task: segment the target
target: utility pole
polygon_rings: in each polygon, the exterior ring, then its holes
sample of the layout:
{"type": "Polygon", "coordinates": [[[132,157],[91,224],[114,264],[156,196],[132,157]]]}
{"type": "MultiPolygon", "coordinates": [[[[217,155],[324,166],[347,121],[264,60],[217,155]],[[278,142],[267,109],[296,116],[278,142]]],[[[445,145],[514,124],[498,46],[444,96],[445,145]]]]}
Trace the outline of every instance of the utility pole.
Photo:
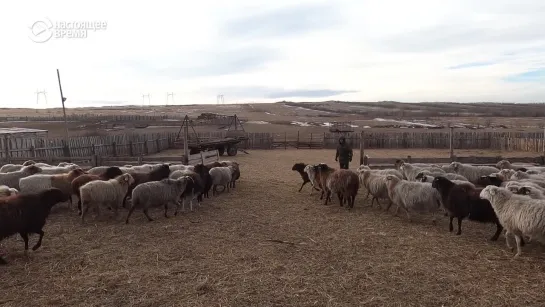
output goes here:
{"type": "Polygon", "coordinates": [[[65,103],[66,99],[63,95],[63,94],[60,77],[59,69],[57,69],[57,74],[61,99],[63,111],[64,120],[65,132],[65,147],[66,153],[65,151],[65,156],[70,156],[69,147],[69,139],[67,123],[65,106],[64,101],[65,103]]]}
{"type": "Polygon", "coordinates": [[[148,100],[148,105],[151,105],[150,96],[149,92],[148,94],[142,94],[142,102],[143,100],[142,105],[144,106],[145,104],[145,100],[144,100],[147,96],[148,100]]]}
{"type": "Polygon", "coordinates": [[[170,92],[167,92],[166,103],[167,106],[168,104],[168,100],[169,96],[173,98],[172,99],[173,104],[175,103],[174,98],[174,93],[172,92],[168,93],[170,92]]]}
{"type": "Polygon", "coordinates": [[[216,98],[217,98],[217,102],[218,106],[220,104],[224,104],[224,95],[222,94],[218,94],[216,98]]]}

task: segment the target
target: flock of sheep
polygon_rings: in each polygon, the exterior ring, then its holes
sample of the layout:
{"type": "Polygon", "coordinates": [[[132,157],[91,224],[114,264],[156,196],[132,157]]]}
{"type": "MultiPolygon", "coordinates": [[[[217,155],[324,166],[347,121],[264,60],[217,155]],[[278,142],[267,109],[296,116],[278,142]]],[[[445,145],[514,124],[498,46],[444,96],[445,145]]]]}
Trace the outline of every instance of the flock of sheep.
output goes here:
{"type": "MultiPolygon", "coordinates": [[[[76,196],[78,212],[84,224],[85,216],[91,207],[99,218],[101,208],[115,211],[113,215],[117,218],[119,207],[128,208],[126,224],[136,208],[141,208],[149,221],[153,220],[148,213],[148,209],[155,206],[164,206],[164,216],[168,217],[167,211],[170,204],[176,207],[174,215],[178,215],[179,205],[184,212],[187,202],[192,212],[194,201],[199,207],[204,197],[209,198],[209,192],[212,188],[213,196],[236,186],[236,182],[240,177],[240,168],[238,163],[233,161],[222,161],[192,166],[180,164],[146,164],[139,166],[100,166],[85,170],[77,165],[63,162],[56,166],[28,161],[20,165],[6,164],[0,168],[0,241],[17,233],[23,238],[25,246],[25,253],[28,249],[28,235],[34,233],[39,235],[38,243],[31,249],[37,250],[41,245],[44,234],[43,227],[53,206],[59,203],[68,201],[72,206],[72,196],[76,196]],[[130,209],[126,203],[128,198],[132,199],[130,209]],[[222,186],[224,190],[218,190],[218,186],[222,186]]],[[[0,256],[0,264],[7,264],[4,259],[0,256]]]]}
{"type": "Polygon", "coordinates": [[[506,160],[499,161],[496,166],[478,166],[456,162],[444,165],[417,163],[412,164],[397,159],[393,168],[378,170],[362,164],[356,171],[333,168],[323,163],[312,165],[297,163],[291,168],[300,174],[303,180],[299,193],[305,184],[310,183],[312,187],[311,194],[314,190],[321,191],[320,199],[325,199],[326,206],[332,193],[337,195],[341,206],[347,203],[351,209],[354,205],[354,200],[360,188],[372,196],[371,207],[375,201],[380,205],[379,199],[388,202],[386,212],[393,203],[396,207],[395,216],[401,208],[405,212],[411,222],[411,212],[432,213],[434,225],[440,212],[449,217],[449,232],[453,231],[453,221],[456,217],[458,225],[457,235],[461,234],[461,224],[464,219],[482,223],[491,223],[496,225],[496,230],[491,240],[496,241],[504,228],[507,247],[513,251],[509,238],[514,235],[517,249],[515,257],[521,256],[521,247],[531,240],[543,241],[545,234],[545,167],[522,164],[512,164],[506,160]]]}

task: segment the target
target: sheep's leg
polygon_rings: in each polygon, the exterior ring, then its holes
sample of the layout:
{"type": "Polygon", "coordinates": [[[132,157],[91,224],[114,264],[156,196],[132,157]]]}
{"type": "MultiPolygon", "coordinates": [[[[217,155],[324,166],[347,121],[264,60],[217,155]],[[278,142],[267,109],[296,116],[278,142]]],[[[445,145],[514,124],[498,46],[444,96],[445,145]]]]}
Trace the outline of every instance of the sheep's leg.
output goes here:
{"type": "Polygon", "coordinates": [[[458,230],[456,234],[457,235],[461,235],[461,230],[462,220],[464,220],[460,217],[457,217],[458,225],[458,230]]]}
{"type": "Polygon", "coordinates": [[[7,265],[7,263],[1,256],[0,259],[0,265],[7,265]]]}
{"type": "Polygon", "coordinates": [[[213,190],[213,196],[216,196],[217,192],[217,185],[214,184],[212,188],[213,190]]]}
{"type": "Polygon", "coordinates": [[[84,222],[84,217],[88,211],[89,210],[89,206],[88,202],[86,205],[86,203],[82,203],[81,221],[83,224],[84,222]]]}
{"type": "Polygon", "coordinates": [[[229,185],[225,185],[227,186],[224,186],[224,190],[227,189],[228,194],[230,191],[229,185]]]}
{"type": "Polygon", "coordinates": [[[193,198],[192,196],[189,200],[190,211],[193,212],[193,198]]]}
{"type": "Polygon", "coordinates": [[[307,182],[308,181],[306,181],[302,183],[299,190],[298,191],[298,192],[302,192],[301,191],[303,187],[307,182]]]}
{"type": "Polygon", "coordinates": [[[324,205],[327,205],[328,203],[328,199],[329,201],[331,192],[329,191],[327,191],[326,196],[325,202],[324,205]]]}
{"type": "Polygon", "coordinates": [[[386,212],[389,210],[393,203],[391,200],[390,200],[386,208],[385,209],[386,212]]]}
{"type": "Polygon", "coordinates": [[[321,200],[322,200],[325,192],[322,188],[320,199],[321,200]]]}
{"type": "Polygon", "coordinates": [[[339,192],[337,192],[337,194],[340,204],[341,208],[343,205],[343,199],[344,201],[342,194],[339,192]]]}
{"type": "Polygon", "coordinates": [[[79,196],[78,197],[78,201],[77,205],[78,211],[78,215],[82,216],[81,215],[82,212],[81,207],[81,200],[79,196]]]}
{"type": "Polygon", "coordinates": [[[150,216],[148,212],[148,208],[144,208],[143,211],[144,214],[147,218],[149,222],[153,221],[153,220],[150,216]]]}
{"type": "Polygon", "coordinates": [[[45,234],[43,230],[40,230],[35,233],[39,234],[39,238],[36,244],[34,245],[36,246],[33,246],[32,250],[35,251],[40,247],[41,247],[42,242],[44,235],[45,234]]]}
{"type": "MultiPolygon", "coordinates": [[[[503,226],[498,222],[496,222],[496,224],[497,228],[495,233],[491,238],[490,240],[493,241],[497,241],[497,240],[503,229],[503,226]]],[[[522,245],[524,245],[524,241],[522,239],[522,245]]]]}
{"type": "Polygon", "coordinates": [[[509,236],[511,233],[507,230],[506,229],[505,237],[507,248],[511,251],[513,251],[513,248],[509,241],[509,236]]]}
{"type": "Polygon", "coordinates": [[[454,216],[450,216],[449,219],[449,232],[452,232],[453,230],[453,222],[454,216]]]}
{"type": "Polygon", "coordinates": [[[28,241],[29,243],[28,233],[24,232],[19,232],[19,233],[22,238],[24,242],[25,248],[24,247],[25,253],[28,251],[28,244],[29,246],[28,241]]]}
{"type": "Polygon", "coordinates": [[[168,218],[168,213],[167,215],[168,207],[169,202],[165,202],[164,207],[164,217],[167,218],[168,218]]]}
{"type": "Polygon", "coordinates": [[[127,215],[125,223],[127,224],[129,223],[129,219],[133,212],[136,207],[137,206],[133,203],[127,215]]]}
{"type": "Polygon", "coordinates": [[[517,234],[514,234],[515,239],[517,247],[517,252],[514,257],[515,258],[520,257],[522,252],[521,247],[521,236],[517,234]]]}

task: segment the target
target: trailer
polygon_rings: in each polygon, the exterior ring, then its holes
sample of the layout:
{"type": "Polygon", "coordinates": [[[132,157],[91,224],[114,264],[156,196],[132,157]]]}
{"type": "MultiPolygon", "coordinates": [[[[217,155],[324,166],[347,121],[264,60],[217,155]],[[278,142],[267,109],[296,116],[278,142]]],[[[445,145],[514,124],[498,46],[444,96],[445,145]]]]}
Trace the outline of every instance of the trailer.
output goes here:
{"type": "Polygon", "coordinates": [[[194,138],[191,138],[188,132],[186,132],[189,140],[188,145],[189,154],[196,154],[202,151],[217,150],[220,156],[223,156],[226,152],[228,156],[235,156],[238,152],[239,148],[238,143],[248,140],[248,138],[240,121],[236,115],[232,116],[224,138],[219,138],[200,140],[188,116],[186,115],[175,142],[175,148],[183,148],[183,142],[180,136],[181,132],[184,127],[188,130],[191,128],[194,134],[194,138]],[[230,130],[232,126],[234,126],[234,130],[230,130]]]}

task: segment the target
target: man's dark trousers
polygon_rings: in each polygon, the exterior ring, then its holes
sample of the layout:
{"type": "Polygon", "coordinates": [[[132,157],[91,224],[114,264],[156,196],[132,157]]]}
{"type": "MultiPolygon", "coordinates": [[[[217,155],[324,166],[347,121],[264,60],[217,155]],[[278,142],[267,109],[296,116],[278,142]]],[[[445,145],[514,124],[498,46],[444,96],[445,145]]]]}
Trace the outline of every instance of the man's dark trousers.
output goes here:
{"type": "Polygon", "coordinates": [[[348,169],[349,167],[349,162],[339,162],[340,168],[343,169],[348,169]]]}

